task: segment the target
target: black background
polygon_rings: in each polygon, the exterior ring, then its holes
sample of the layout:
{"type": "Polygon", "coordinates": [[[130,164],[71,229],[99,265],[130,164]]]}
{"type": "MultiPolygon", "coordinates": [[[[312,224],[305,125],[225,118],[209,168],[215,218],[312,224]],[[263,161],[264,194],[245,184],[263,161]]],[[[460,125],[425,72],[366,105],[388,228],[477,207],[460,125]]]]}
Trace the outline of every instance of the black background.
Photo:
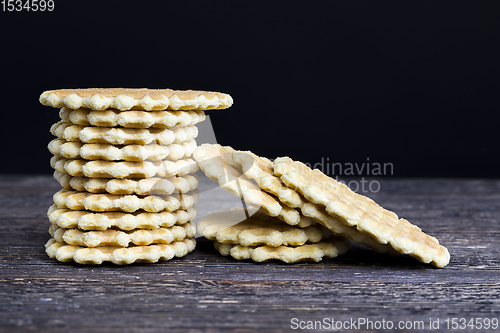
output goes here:
{"type": "Polygon", "coordinates": [[[351,163],[376,162],[393,164],[395,176],[498,177],[499,134],[498,100],[500,84],[500,6],[494,2],[470,2],[278,1],[216,1],[71,1],[55,0],[55,10],[51,12],[0,12],[2,97],[2,173],[51,173],[47,144],[52,138],[48,130],[58,118],[57,110],[38,104],[40,92],[51,89],[97,87],[137,87],[212,90],[231,94],[235,105],[227,110],[209,112],[219,143],[273,158],[284,155],[313,164],[327,158],[330,162],[351,163]]]}

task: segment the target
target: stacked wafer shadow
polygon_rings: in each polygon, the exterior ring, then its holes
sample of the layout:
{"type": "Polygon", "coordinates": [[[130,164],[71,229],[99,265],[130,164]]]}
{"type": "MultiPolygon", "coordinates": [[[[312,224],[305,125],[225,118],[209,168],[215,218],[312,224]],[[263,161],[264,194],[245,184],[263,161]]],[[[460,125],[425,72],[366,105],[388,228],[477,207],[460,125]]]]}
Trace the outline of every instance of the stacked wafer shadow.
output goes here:
{"type": "MultiPolygon", "coordinates": [[[[129,264],[135,262],[155,262],[184,256],[195,248],[195,227],[190,223],[195,217],[198,192],[197,164],[191,157],[196,147],[197,124],[205,119],[203,104],[207,100],[202,92],[188,92],[164,91],[158,96],[150,96],[147,90],[137,97],[137,90],[126,91],[100,90],[86,90],[45,92],[40,99],[42,104],[58,107],[62,106],[59,113],[61,120],[52,126],[50,131],[56,138],[49,143],[48,148],[53,154],[51,165],[54,169],[54,177],[63,188],[53,195],[54,203],[48,210],[48,217],[52,224],[49,230],[52,237],[45,246],[47,255],[60,261],[73,261],[83,264],[99,264],[106,260],[118,264],[129,264]],[[123,107],[118,98],[131,101],[130,106],[123,107]],[[108,105],[98,104],[103,99],[109,101],[108,105]],[[182,111],[164,110],[179,107],[182,111]]],[[[217,108],[210,104],[208,108],[217,108]]]]}

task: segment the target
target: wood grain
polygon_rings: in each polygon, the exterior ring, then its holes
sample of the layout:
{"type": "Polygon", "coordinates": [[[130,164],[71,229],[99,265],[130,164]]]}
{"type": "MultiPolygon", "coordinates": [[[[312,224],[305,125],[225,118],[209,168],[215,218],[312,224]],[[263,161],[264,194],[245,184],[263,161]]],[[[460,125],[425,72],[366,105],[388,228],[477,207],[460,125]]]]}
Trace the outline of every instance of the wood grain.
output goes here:
{"type": "MultiPolygon", "coordinates": [[[[49,239],[46,211],[60,185],[49,176],[0,176],[0,331],[26,331],[59,332],[75,331],[116,332],[199,331],[214,332],[263,330],[276,332],[291,331],[291,320],[318,321],[328,318],[341,321],[362,318],[374,321],[423,321],[427,331],[430,319],[440,318],[440,328],[445,330],[444,320],[448,318],[500,318],[500,279],[499,274],[500,224],[500,180],[414,179],[380,179],[380,192],[368,194],[380,204],[421,227],[426,232],[436,237],[449,249],[451,256],[450,264],[444,269],[437,269],[405,256],[394,257],[378,254],[362,246],[356,246],[343,256],[318,263],[302,263],[291,265],[274,262],[256,264],[248,261],[240,262],[219,255],[208,240],[199,239],[197,249],[187,257],[157,264],[85,266],[59,263],[47,257],[43,245],[49,239]]],[[[226,207],[230,202],[215,190],[211,182],[203,178],[199,189],[209,195],[199,202],[200,215],[226,207]]],[[[364,326],[356,331],[369,331],[364,326]]]]}

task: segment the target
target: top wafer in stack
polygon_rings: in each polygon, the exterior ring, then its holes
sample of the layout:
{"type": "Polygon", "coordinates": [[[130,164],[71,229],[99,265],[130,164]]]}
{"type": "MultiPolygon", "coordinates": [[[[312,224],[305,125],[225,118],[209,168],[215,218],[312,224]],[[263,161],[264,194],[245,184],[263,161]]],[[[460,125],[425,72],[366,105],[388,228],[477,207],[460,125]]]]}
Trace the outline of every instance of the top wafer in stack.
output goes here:
{"type": "Polygon", "coordinates": [[[53,238],[46,243],[46,251],[49,256],[60,261],[73,261],[84,264],[97,264],[108,261],[118,264],[129,264],[135,262],[155,262],[183,256],[193,250],[195,229],[190,223],[196,215],[196,208],[198,178],[194,174],[198,169],[198,165],[191,157],[196,147],[197,124],[205,119],[204,110],[229,108],[232,104],[231,96],[218,92],[138,89],[119,89],[70,89],[47,91],[41,94],[40,101],[43,105],[59,108],[60,121],[52,126],[51,132],[56,138],[50,142],[48,147],[54,156],[51,160],[51,166],[55,169],[54,176],[64,189],[54,194],[54,204],[49,208],[48,217],[52,224],[49,231],[53,238]]]}

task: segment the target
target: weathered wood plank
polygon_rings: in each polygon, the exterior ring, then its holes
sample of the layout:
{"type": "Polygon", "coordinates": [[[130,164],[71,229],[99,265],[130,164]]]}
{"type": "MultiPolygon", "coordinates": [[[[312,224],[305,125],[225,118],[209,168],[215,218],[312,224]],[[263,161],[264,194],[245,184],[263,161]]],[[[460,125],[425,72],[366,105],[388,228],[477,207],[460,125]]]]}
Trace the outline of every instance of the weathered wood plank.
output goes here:
{"type": "MultiPolygon", "coordinates": [[[[45,213],[59,185],[49,176],[0,176],[0,330],[44,331],[49,332],[84,331],[110,332],[137,331],[145,332],[194,330],[212,332],[235,331],[245,332],[260,328],[278,332],[291,330],[292,318],[304,321],[322,321],[325,317],[343,321],[365,317],[373,321],[422,321],[429,329],[429,320],[440,318],[440,328],[445,329],[445,318],[500,318],[500,280],[499,276],[500,230],[500,180],[380,179],[381,191],[370,195],[379,203],[418,225],[425,231],[437,237],[451,251],[450,265],[443,269],[436,269],[405,256],[395,257],[378,254],[362,246],[354,246],[345,256],[317,263],[302,263],[291,265],[274,262],[256,264],[248,261],[240,262],[219,255],[208,240],[200,240],[195,251],[188,257],[167,262],[119,267],[114,265],[86,266],[59,263],[45,256],[43,246],[49,237],[47,230],[49,226],[45,213]]],[[[229,205],[222,196],[211,194],[210,199],[200,202],[200,215],[229,205]]],[[[214,187],[205,180],[199,188],[204,192],[214,187]]]]}

